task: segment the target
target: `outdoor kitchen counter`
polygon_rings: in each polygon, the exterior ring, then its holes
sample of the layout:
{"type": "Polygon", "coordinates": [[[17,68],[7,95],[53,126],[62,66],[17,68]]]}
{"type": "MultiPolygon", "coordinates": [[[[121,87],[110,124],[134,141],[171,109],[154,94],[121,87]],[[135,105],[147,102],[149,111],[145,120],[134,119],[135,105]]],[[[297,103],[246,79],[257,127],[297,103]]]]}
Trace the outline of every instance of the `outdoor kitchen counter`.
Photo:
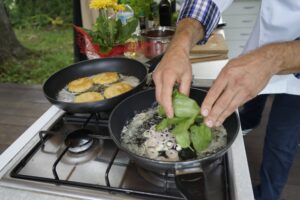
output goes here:
{"type": "MultiPolygon", "coordinates": [[[[18,154],[26,144],[30,142],[30,139],[34,137],[45,125],[53,116],[64,112],[53,106],[46,112],[30,127],[0,156],[0,193],[1,199],[5,200],[7,199],[11,200],[28,199],[33,200],[37,199],[58,200],[64,200],[77,199],[71,196],[60,196],[42,193],[38,191],[31,191],[11,188],[9,184],[4,185],[1,180],[2,177],[6,172],[14,163],[18,154]]],[[[246,154],[242,134],[240,131],[234,143],[228,152],[229,166],[231,181],[231,194],[234,195],[232,199],[243,200],[254,200],[252,189],[246,154]]],[[[227,62],[227,60],[223,60],[219,61],[216,61],[193,64],[194,85],[205,87],[210,86],[217,75],[227,62]]],[[[103,191],[103,196],[98,196],[99,199],[127,199],[122,195],[113,195],[103,191]]],[[[58,190],[58,195],[61,193],[58,190]]]]}

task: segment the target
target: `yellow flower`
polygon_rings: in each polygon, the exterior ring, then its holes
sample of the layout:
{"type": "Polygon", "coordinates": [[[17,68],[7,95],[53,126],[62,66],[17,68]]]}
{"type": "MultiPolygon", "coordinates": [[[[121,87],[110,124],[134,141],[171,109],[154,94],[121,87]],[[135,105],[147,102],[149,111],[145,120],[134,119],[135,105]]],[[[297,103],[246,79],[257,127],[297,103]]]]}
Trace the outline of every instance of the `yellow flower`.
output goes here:
{"type": "Polygon", "coordinates": [[[113,8],[115,11],[124,11],[125,9],[125,5],[121,4],[115,4],[113,8]]]}
{"type": "Polygon", "coordinates": [[[97,9],[113,8],[114,8],[115,5],[117,5],[117,0],[92,0],[90,3],[90,8],[97,9]]]}

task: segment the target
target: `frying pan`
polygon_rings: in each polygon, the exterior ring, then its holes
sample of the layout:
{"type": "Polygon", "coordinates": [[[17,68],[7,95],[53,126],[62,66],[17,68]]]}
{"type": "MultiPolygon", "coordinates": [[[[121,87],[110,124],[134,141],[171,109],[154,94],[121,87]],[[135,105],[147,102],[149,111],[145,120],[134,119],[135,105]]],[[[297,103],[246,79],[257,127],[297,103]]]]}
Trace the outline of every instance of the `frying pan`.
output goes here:
{"type": "MultiPolygon", "coordinates": [[[[57,72],[50,76],[43,86],[43,90],[46,97],[51,103],[68,112],[73,113],[94,113],[102,111],[106,111],[110,110],[118,103],[123,99],[136,92],[140,90],[145,85],[148,72],[148,68],[142,63],[133,59],[123,58],[106,58],[89,60],[76,63],[69,66],[57,72]],[[130,76],[134,76],[139,79],[139,83],[136,87],[129,91],[118,96],[100,101],[94,102],[82,103],[64,102],[57,99],[58,93],[70,82],[76,79],[83,77],[91,76],[103,72],[107,72],[109,71],[114,71],[124,75],[130,76]]],[[[151,62],[149,62],[149,66],[154,69],[154,66],[150,66],[151,62]]]]}
{"type": "MultiPolygon", "coordinates": [[[[112,138],[118,147],[129,154],[130,157],[140,166],[148,170],[160,173],[168,171],[175,174],[175,178],[176,186],[187,199],[204,199],[202,195],[205,194],[205,191],[199,192],[201,190],[205,190],[203,182],[205,178],[195,180],[195,176],[199,176],[200,173],[205,174],[211,167],[215,161],[220,159],[227,151],[234,141],[238,133],[240,126],[238,116],[235,112],[227,118],[223,124],[227,132],[227,145],[222,149],[213,154],[202,158],[176,162],[170,161],[158,161],[134,154],[121,145],[121,141],[120,139],[122,130],[126,123],[132,119],[135,115],[135,114],[152,107],[155,102],[155,89],[150,89],[135,94],[127,98],[117,105],[112,112],[109,119],[109,130],[112,138]],[[196,184],[197,191],[192,189],[191,183],[196,184]],[[185,184],[186,180],[189,184],[185,184]]],[[[197,101],[200,106],[205,97],[207,92],[197,88],[191,88],[190,97],[197,101]]]]}

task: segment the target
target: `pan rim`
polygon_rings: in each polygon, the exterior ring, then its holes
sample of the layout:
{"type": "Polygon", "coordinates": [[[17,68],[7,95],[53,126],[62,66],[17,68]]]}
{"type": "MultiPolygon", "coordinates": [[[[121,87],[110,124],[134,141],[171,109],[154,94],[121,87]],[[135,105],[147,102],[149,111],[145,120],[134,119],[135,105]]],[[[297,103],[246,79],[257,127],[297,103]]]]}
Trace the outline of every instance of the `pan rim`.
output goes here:
{"type": "MultiPolygon", "coordinates": [[[[115,136],[116,135],[112,133],[111,121],[114,114],[119,107],[125,102],[134,97],[143,93],[148,92],[152,90],[155,90],[155,88],[151,88],[143,91],[138,92],[122,100],[112,111],[109,117],[108,130],[109,128],[110,135],[113,140],[118,147],[118,148],[127,153],[135,159],[137,158],[143,161],[149,162],[166,166],[170,165],[174,165],[180,168],[187,166],[191,166],[198,167],[194,165],[197,163],[201,164],[200,163],[211,160],[211,159],[218,158],[226,153],[235,141],[239,132],[240,128],[240,121],[238,117],[238,112],[236,111],[231,114],[236,119],[237,123],[237,127],[235,131],[231,141],[228,142],[226,146],[215,153],[208,156],[196,159],[191,160],[179,161],[164,161],[156,160],[145,157],[135,154],[126,148],[122,146],[120,142],[115,136]]],[[[195,90],[196,90],[207,93],[207,91],[206,90],[194,87],[189,88],[195,90]]]]}

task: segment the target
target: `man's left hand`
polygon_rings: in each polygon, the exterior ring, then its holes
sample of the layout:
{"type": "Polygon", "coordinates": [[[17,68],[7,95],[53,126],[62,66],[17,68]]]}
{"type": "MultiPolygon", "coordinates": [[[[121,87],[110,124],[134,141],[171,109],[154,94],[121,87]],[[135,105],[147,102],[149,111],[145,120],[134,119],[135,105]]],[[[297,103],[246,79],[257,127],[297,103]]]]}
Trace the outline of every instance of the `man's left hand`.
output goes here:
{"type": "Polygon", "coordinates": [[[204,117],[205,115],[205,124],[210,127],[216,126],[220,126],[228,116],[234,112],[237,108],[249,100],[255,97],[266,85],[275,72],[276,61],[266,49],[262,47],[262,48],[241,56],[228,62],[226,66],[223,68],[215,81],[209,91],[201,106],[201,112],[204,117]]]}

